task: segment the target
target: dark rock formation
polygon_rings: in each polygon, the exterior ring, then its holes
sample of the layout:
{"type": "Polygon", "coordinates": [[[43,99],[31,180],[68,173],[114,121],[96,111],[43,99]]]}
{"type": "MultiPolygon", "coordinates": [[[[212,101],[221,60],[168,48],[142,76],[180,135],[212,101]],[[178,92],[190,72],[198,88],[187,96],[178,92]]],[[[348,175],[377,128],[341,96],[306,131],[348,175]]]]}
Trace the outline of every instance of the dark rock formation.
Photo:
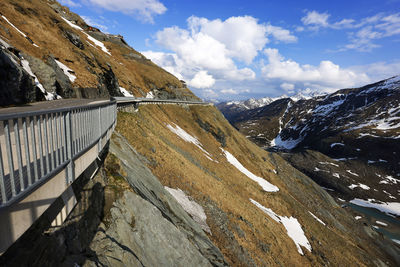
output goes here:
{"type": "Polygon", "coordinates": [[[0,105],[20,104],[32,102],[42,100],[44,96],[42,92],[35,86],[35,82],[33,78],[20,66],[19,62],[19,58],[11,53],[5,48],[0,48],[0,105]]]}
{"type": "Polygon", "coordinates": [[[64,28],[65,27],[60,27],[60,29],[64,34],[67,39],[74,45],[80,49],[82,50],[84,49],[84,45],[80,38],[80,36],[71,31],[64,28]]]}
{"type": "Polygon", "coordinates": [[[99,96],[103,96],[108,94],[110,96],[123,96],[119,88],[119,85],[118,80],[113,71],[111,66],[107,64],[107,69],[106,67],[100,66],[102,71],[102,73],[98,75],[99,79],[99,89],[98,87],[99,93],[98,91],[99,96]]]}

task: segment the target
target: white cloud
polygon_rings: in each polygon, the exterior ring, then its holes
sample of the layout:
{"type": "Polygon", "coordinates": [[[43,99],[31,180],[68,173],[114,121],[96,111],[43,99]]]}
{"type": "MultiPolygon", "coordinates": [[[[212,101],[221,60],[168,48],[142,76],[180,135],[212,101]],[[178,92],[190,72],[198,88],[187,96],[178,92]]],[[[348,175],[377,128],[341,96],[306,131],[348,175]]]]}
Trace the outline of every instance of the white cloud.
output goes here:
{"type": "Polygon", "coordinates": [[[99,20],[95,19],[94,19],[90,17],[86,16],[81,16],[81,17],[87,24],[91,26],[96,27],[103,31],[103,32],[107,32],[108,28],[107,26],[103,25],[103,23],[97,21],[99,20]]]}
{"type": "Polygon", "coordinates": [[[207,88],[213,85],[217,80],[221,82],[228,81],[232,82],[249,81],[256,79],[256,73],[249,66],[254,60],[254,59],[262,50],[269,41],[268,36],[279,42],[293,42],[298,39],[287,30],[269,24],[267,25],[258,23],[257,19],[249,16],[235,17],[228,18],[224,21],[218,19],[210,20],[193,16],[187,19],[188,24],[186,29],[180,28],[176,26],[164,28],[156,33],[154,39],[157,44],[166,49],[171,51],[170,53],[162,52],[145,51],[143,54],[162,67],[179,78],[188,81],[188,85],[198,88],[207,88]],[[241,65],[240,69],[237,64],[241,65]]]}
{"type": "Polygon", "coordinates": [[[328,19],[330,16],[330,14],[326,13],[320,13],[316,11],[308,11],[307,13],[301,20],[305,26],[306,25],[309,26],[309,25],[317,27],[327,27],[329,26],[328,19]]]}
{"type": "Polygon", "coordinates": [[[352,66],[351,68],[353,71],[366,73],[371,79],[373,81],[377,81],[389,78],[398,75],[400,75],[400,60],[396,60],[398,61],[388,62],[377,62],[370,64],[359,66],[352,66]]]}
{"type": "Polygon", "coordinates": [[[75,2],[76,1],[68,0],[59,0],[59,1],[62,5],[66,5],[72,7],[78,7],[82,6],[80,4],[75,2]]]}
{"type": "Polygon", "coordinates": [[[254,17],[248,16],[231,17],[224,21],[219,20],[221,19],[210,20],[193,16],[188,19],[188,28],[190,29],[192,37],[195,37],[199,34],[203,34],[210,37],[226,47],[227,56],[237,59],[248,64],[251,63],[254,58],[262,49],[268,41],[267,34],[267,26],[259,23],[254,17]]]}
{"type": "MultiPolygon", "coordinates": [[[[124,13],[125,14],[138,16],[142,21],[153,23],[155,19],[153,19],[155,15],[159,15],[165,13],[167,9],[160,1],[156,0],[111,0],[113,1],[107,0],[82,0],[85,4],[100,7],[111,11],[124,13]]],[[[67,0],[65,1],[71,1],[67,0]]]]}
{"type": "MultiPolygon", "coordinates": [[[[305,87],[311,87],[324,89],[339,89],[352,86],[364,84],[370,81],[370,80],[366,73],[354,71],[349,69],[342,69],[337,65],[330,61],[321,61],[318,66],[307,65],[302,65],[290,59],[284,59],[279,53],[277,49],[266,48],[264,52],[270,62],[262,67],[262,72],[265,79],[276,79],[284,82],[285,83],[300,83],[305,87]]],[[[283,85],[288,88],[291,86],[283,85]]]]}
{"type": "Polygon", "coordinates": [[[284,89],[285,91],[290,92],[294,90],[295,86],[294,84],[288,83],[284,82],[286,83],[282,83],[280,86],[280,88],[284,89]]]}
{"type": "Polygon", "coordinates": [[[199,72],[195,74],[194,78],[188,82],[188,85],[191,86],[198,88],[209,88],[215,84],[215,80],[212,75],[210,75],[205,71],[199,71],[199,72]]]}
{"type": "MultiPolygon", "coordinates": [[[[373,16],[364,18],[358,22],[353,19],[343,19],[339,21],[331,23],[328,20],[331,14],[325,13],[320,13],[314,10],[315,11],[309,11],[301,20],[308,30],[314,31],[323,28],[327,28],[339,30],[347,29],[348,30],[357,30],[354,32],[349,32],[349,43],[339,48],[338,51],[355,50],[363,52],[369,52],[381,45],[374,43],[374,41],[384,38],[400,34],[400,13],[395,13],[390,15],[386,15],[382,13],[377,14],[373,16]]],[[[306,29],[299,25],[298,30],[306,29]]]]}
{"type": "Polygon", "coordinates": [[[220,92],[224,94],[227,94],[236,95],[240,93],[238,91],[231,88],[229,89],[222,89],[220,92]]]}
{"type": "Polygon", "coordinates": [[[297,42],[297,37],[291,34],[290,31],[277,26],[267,25],[266,27],[266,31],[267,33],[272,35],[276,40],[281,41],[287,43],[297,42]]]}

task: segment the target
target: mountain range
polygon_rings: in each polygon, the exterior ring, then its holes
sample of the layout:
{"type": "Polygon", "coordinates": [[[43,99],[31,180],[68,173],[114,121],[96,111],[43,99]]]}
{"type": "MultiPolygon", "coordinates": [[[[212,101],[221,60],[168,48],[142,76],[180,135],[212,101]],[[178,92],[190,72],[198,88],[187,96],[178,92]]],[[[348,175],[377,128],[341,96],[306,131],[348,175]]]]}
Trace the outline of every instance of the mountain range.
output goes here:
{"type": "MultiPolygon", "coordinates": [[[[398,149],[396,124],[398,93],[398,77],[362,88],[344,90],[340,93],[295,101],[287,98],[247,101],[230,119],[236,130],[214,105],[144,105],[135,110],[118,112],[117,125],[108,147],[101,159],[95,176],[77,180],[72,186],[79,201],[71,213],[60,226],[55,227],[43,216],[0,257],[0,266],[399,266],[400,248],[395,238],[384,235],[376,229],[395,229],[395,224],[385,219],[386,228],[362,213],[355,213],[344,200],[365,199],[371,196],[385,203],[398,196],[395,162],[398,149]],[[364,171],[375,178],[375,184],[364,182],[364,171]],[[325,173],[327,178],[316,179],[315,173],[325,173]],[[320,162],[317,171],[305,169],[320,162]],[[374,118],[370,125],[364,125],[367,118],[374,118]],[[259,147],[271,148],[271,152],[259,147]],[[337,171],[340,179],[334,178],[337,171]]],[[[103,33],[85,22],[77,15],[53,0],[5,1],[0,2],[0,97],[2,106],[16,105],[61,98],[95,98],[117,96],[153,97],[164,99],[199,100],[184,83],[146,58],[127,44],[122,36],[103,33]]]]}

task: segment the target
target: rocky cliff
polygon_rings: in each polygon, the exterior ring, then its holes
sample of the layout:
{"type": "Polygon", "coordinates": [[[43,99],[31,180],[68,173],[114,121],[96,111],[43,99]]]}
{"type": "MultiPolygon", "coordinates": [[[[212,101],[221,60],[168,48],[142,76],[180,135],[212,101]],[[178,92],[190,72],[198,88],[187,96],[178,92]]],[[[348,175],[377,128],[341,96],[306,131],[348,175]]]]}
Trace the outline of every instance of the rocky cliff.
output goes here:
{"type": "MultiPolygon", "coordinates": [[[[119,112],[117,126],[104,161],[94,178],[82,176],[73,185],[79,202],[63,224],[57,227],[51,225],[51,214],[47,213],[0,258],[0,265],[9,266],[265,266],[395,266],[399,264],[399,249],[384,242],[386,238],[375,231],[368,223],[355,220],[345,208],[338,205],[330,195],[303,173],[294,168],[279,155],[261,149],[233,128],[214,106],[165,105],[145,105],[132,112],[119,112]]],[[[198,99],[180,81],[145,58],[127,45],[121,36],[104,34],[88,25],[75,14],[53,1],[6,1],[0,2],[0,28],[4,84],[15,88],[1,87],[11,100],[3,105],[63,97],[94,97],[116,95],[129,92],[136,96],[145,96],[150,92],[160,98],[198,99]]]]}
{"type": "Polygon", "coordinates": [[[131,94],[138,97],[153,96],[161,98],[198,99],[186,88],[185,84],[166,71],[160,68],[128,45],[120,35],[106,34],[87,24],[77,15],[71,12],[57,2],[44,0],[20,1],[9,0],[0,2],[0,92],[1,96],[0,105],[19,104],[36,101],[75,97],[84,98],[92,98],[127,95],[131,94]]]}

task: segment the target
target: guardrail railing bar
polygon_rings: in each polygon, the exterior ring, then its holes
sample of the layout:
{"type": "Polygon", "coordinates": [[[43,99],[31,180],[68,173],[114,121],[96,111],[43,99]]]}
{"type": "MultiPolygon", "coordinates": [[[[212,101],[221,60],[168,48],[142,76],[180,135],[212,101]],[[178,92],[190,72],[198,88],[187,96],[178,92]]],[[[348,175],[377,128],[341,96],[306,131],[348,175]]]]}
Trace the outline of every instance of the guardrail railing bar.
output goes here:
{"type": "MultiPolygon", "coordinates": [[[[7,199],[5,187],[4,179],[0,179],[0,194],[1,192],[0,204],[6,203],[7,199]]],[[[3,177],[4,177],[3,161],[1,145],[0,148],[0,176],[3,177]]]]}
{"type": "Polygon", "coordinates": [[[9,125],[9,121],[7,120],[5,121],[4,122],[4,129],[6,141],[6,146],[8,158],[9,167],[10,183],[12,196],[13,198],[16,194],[14,179],[14,169],[13,156],[11,144],[10,132],[9,125]]]}
{"type": "MultiPolygon", "coordinates": [[[[82,118],[83,118],[82,109],[81,109],[79,113],[77,113],[78,124],[79,140],[80,140],[79,142],[80,146],[79,147],[78,152],[82,150],[84,146],[83,131],[84,133],[82,118]]],[[[75,127],[75,125],[72,126],[75,127]]]]}
{"type": "Polygon", "coordinates": [[[30,124],[31,132],[32,146],[33,161],[34,173],[34,181],[32,182],[36,182],[39,176],[38,175],[38,171],[37,160],[38,162],[37,155],[36,139],[35,132],[35,128],[34,130],[35,125],[34,121],[34,117],[30,117],[30,124]]]}
{"type": "Polygon", "coordinates": [[[49,148],[50,146],[49,154],[51,166],[51,170],[54,170],[55,168],[54,155],[54,139],[53,122],[54,118],[53,114],[48,114],[48,118],[49,142],[49,148]]]}
{"type": "Polygon", "coordinates": [[[44,137],[44,144],[45,148],[44,152],[45,152],[46,164],[46,170],[44,173],[46,174],[50,172],[51,171],[50,168],[49,150],[48,145],[48,124],[47,126],[48,118],[46,113],[43,117],[44,137]]]}
{"type": "Polygon", "coordinates": [[[63,124],[64,120],[64,115],[61,111],[59,114],[59,121],[58,119],[59,127],[59,134],[60,154],[59,152],[60,158],[60,164],[66,161],[65,153],[64,152],[66,148],[66,144],[63,142],[64,138],[64,129],[65,125],[63,124]]]}
{"type": "Polygon", "coordinates": [[[72,140],[74,131],[72,125],[71,126],[73,119],[72,112],[66,112],[64,117],[65,131],[65,135],[66,153],[66,159],[71,161],[67,164],[66,176],[66,180],[67,184],[70,184],[74,179],[73,174],[74,176],[73,167],[73,161],[71,160],[73,155],[73,144],[72,140]]]}
{"type": "Polygon", "coordinates": [[[16,146],[17,156],[18,170],[20,186],[20,191],[22,191],[25,189],[25,185],[23,175],[22,153],[21,148],[20,136],[19,127],[19,123],[18,119],[14,120],[13,119],[14,127],[14,137],[16,146]]]}
{"type": "Polygon", "coordinates": [[[102,146],[101,145],[102,140],[101,137],[101,127],[100,108],[97,108],[96,111],[97,117],[96,115],[97,119],[97,124],[98,124],[96,128],[97,129],[97,133],[96,135],[98,139],[99,137],[98,146],[98,152],[100,152],[102,146]]]}
{"type": "Polygon", "coordinates": [[[45,165],[43,151],[43,144],[42,139],[43,141],[42,134],[42,116],[40,115],[36,117],[39,141],[38,146],[39,144],[39,157],[40,161],[39,176],[36,178],[38,179],[43,176],[45,175],[44,166],[45,165]]]}
{"type": "Polygon", "coordinates": [[[30,152],[28,140],[27,122],[27,118],[22,118],[23,137],[25,150],[25,156],[26,162],[28,187],[32,184],[32,178],[31,167],[30,162],[31,164],[30,157],[30,152]]]}
{"type": "Polygon", "coordinates": [[[84,126],[85,134],[85,146],[86,148],[89,142],[89,131],[91,130],[89,126],[89,113],[88,109],[86,109],[84,115],[85,113],[84,118],[84,122],[85,128],[84,126]]]}
{"type": "Polygon", "coordinates": [[[55,138],[55,158],[56,166],[59,166],[61,163],[59,152],[60,152],[60,146],[59,137],[60,137],[58,121],[59,123],[59,115],[60,114],[56,113],[54,115],[54,120],[55,138]]]}

